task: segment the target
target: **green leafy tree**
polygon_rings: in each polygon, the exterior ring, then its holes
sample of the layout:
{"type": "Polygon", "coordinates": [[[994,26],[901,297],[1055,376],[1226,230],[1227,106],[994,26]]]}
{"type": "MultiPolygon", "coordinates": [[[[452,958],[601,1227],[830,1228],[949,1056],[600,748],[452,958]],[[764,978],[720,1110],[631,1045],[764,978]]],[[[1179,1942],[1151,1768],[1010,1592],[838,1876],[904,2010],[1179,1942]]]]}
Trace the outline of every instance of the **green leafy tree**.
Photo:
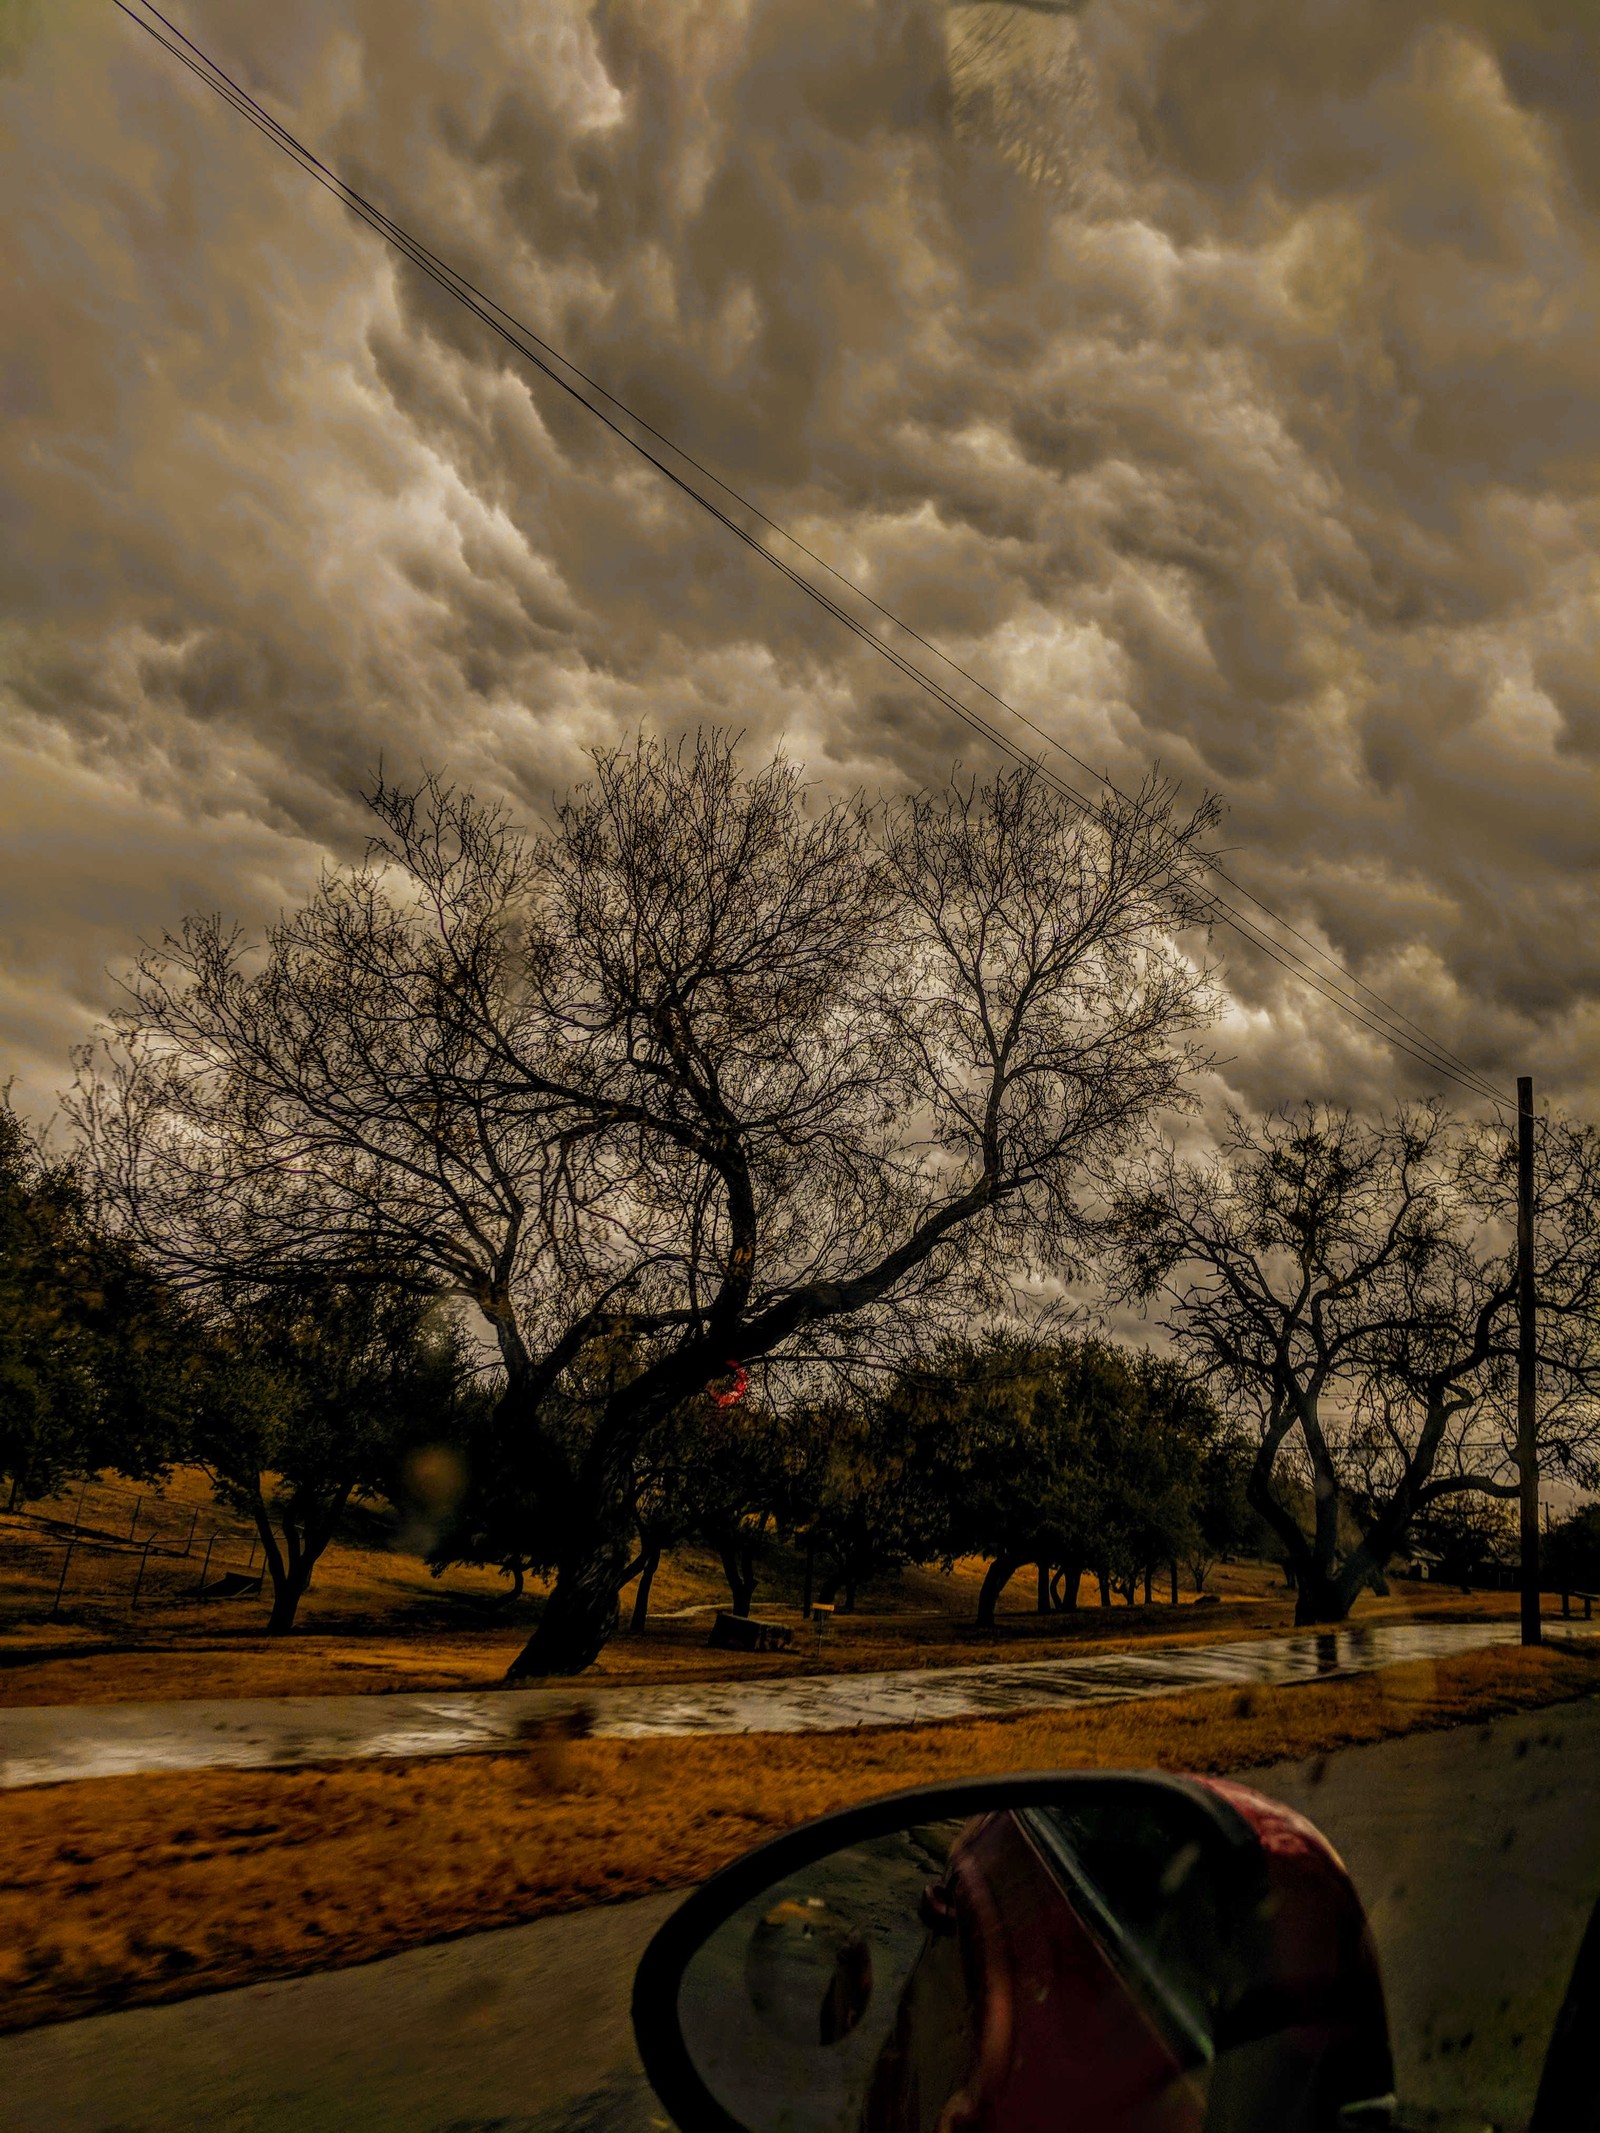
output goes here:
{"type": "Polygon", "coordinates": [[[274,1592],[268,1630],[290,1632],[315,1570],[354,1496],[395,1489],[406,1450],[458,1434],[457,1408],[471,1372],[471,1357],[456,1325],[435,1296],[393,1283],[309,1280],[254,1296],[219,1315],[212,1325],[209,1365],[195,1428],[195,1449],[221,1499],[254,1522],[274,1592]]]}
{"type": "Polygon", "coordinates": [[[1438,1575],[1466,1588],[1495,1580],[1506,1567],[1516,1564],[1518,1556],[1518,1522],[1514,1509],[1501,1500],[1462,1493],[1440,1499],[1415,1519],[1411,1537],[1438,1557],[1438,1575]]]}
{"type": "Polygon", "coordinates": [[[1131,1605],[1141,1586],[1148,1599],[1155,1569],[1174,1564],[1195,1534],[1200,1458],[1218,1426],[1215,1410],[1182,1366],[1147,1353],[1093,1340],[1063,1344],[1052,1353],[1040,1410],[1052,1437],[1051,1469],[1040,1503],[1041,1592],[1057,1607],[1073,1607],[1084,1572],[1096,1575],[1104,1603],[1115,1590],[1131,1605]]]}
{"type": "Polygon", "coordinates": [[[1218,1426],[1214,1410],[1180,1367],[1094,1339],[1040,1343],[995,1333],[976,1343],[953,1343],[941,1350],[930,1368],[905,1374],[889,1398],[910,1446],[908,1462],[943,1503],[942,1553],[988,1559],[977,1612],[981,1625],[992,1626],[999,1595],[1019,1568],[1038,1564],[1041,1588],[1071,1607],[1086,1571],[1130,1597],[1155,1564],[1175,1559],[1194,1526],[1200,1454],[1218,1426]]]}
{"type": "Polygon", "coordinates": [[[943,1553],[945,1508],[904,1403],[878,1398],[818,1401],[799,1410],[790,1420],[794,1480],[789,1523],[820,1571],[818,1598],[853,1612],[858,1590],[871,1579],[943,1553]]]}
{"type": "Polygon", "coordinates": [[[1600,1591],[1600,1505],[1590,1504],[1575,1512],[1544,1535],[1541,1544],[1541,1577],[1546,1590],[1600,1591]]]}
{"type": "Polygon", "coordinates": [[[108,1237],[96,1224],[74,1165],[47,1160],[7,1099],[0,1098],[0,1468],[10,1506],[53,1495],[73,1479],[111,1469],[139,1479],[159,1478],[182,1449],[194,1360],[193,1329],[187,1316],[131,1244],[108,1237]]]}
{"type": "Polygon", "coordinates": [[[1049,1497],[1064,1454],[1063,1437],[1051,1427],[1061,1416],[1043,1399],[1050,1366],[1041,1348],[993,1332],[976,1341],[946,1341],[923,1364],[903,1370],[883,1398],[883,1427],[906,1448],[905,1457],[937,1504],[933,1528],[944,1560],[974,1555],[989,1562],[978,1600],[979,1626],[992,1627],[999,1596],[1016,1570],[1029,1561],[1048,1561],[1049,1497]]]}
{"type": "Polygon", "coordinates": [[[1203,1593],[1215,1563],[1238,1555],[1271,1549],[1272,1537],[1249,1503],[1248,1484],[1255,1448],[1238,1429],[1219,1417],[1215,1431],[1203,1445],[1198,1461],[1192,1522],[1180,1557],[1188,1571],[1195,1594],[1203,1593]]]}
{"type": "Polygon", "coordinates": [[[1225,1430],[1220,1415],[1192,1371],[1173,1359],[1137,1352],[1122,1357],[1129,1381],[1123,1412],[1109,1416],[1111,1430],[1103,1428],[1090,1448],[1102,1500],[1103,1545],[1111,1563],[1112,1582],[1130,1603],[1141,1580],[1148,1598],[1153,1570],[1194,1556],[1210,1542],[1203,1522],[1219,1508],[1207,1499],[1206,1486],[1225,1430]]]}
{"type": "Polygon", "coordinates": [[[640,1508],[635,1514],[645,1546],[659,1551],[665,1535],[702,1545],[717,1555],[728,1583],[732,1613],[748,1617],[755,1601],[763,1542],[777,1528],[788,1506],[794,1485],[793,1448],[780,1418],[751,1397],[724,1405],[704,1395],[684,1403],[642,1449],[646,1470],[640,1477],[640,1508]]]}

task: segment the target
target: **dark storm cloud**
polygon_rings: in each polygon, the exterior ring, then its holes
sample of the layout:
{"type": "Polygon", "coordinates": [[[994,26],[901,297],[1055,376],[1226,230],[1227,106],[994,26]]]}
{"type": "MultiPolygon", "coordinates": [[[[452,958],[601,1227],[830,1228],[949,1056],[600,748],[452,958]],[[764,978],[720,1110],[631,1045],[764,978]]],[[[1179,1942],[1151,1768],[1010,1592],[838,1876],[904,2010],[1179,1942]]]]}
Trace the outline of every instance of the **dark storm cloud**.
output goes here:
{"type": "MultiPolygon", "coordinates": [[[[1194,790],[1222,786],[1239,875],[1502,1081],[1528,1058],[1573,1098],[1593,1091],[1600,754],[1596,479],[1600,464],[1597,34],[1552,0],[1096,0],[1057,9],[882,0],[324,0],[193,0],[184,23],[337,166],[598,377],[1084,756],[1128,777],[1157,755],[1194,790]]],[[[0,86],[0,181],[10,297],[0,329],[0,695],[11,731],[7,809],[28,835],[6,884],[9,1054],[37,1094],[107,992],[103,964],[197,903],[260,917],[362,837],[357,793],[379,756],[538,801],[630,726],[715,719],[788,744],[833,785],[936,777],[980,744],[797,597],[360,228],[107,9],[34,18],[0,86]]],[[[1223,1035],[1233,1085],[1257,1101],[1318,1087],[1371,1099],[1396,1085],[1389,1056],[1262,960],[1223,941],[1238,1007],[1223,1035]]]]}

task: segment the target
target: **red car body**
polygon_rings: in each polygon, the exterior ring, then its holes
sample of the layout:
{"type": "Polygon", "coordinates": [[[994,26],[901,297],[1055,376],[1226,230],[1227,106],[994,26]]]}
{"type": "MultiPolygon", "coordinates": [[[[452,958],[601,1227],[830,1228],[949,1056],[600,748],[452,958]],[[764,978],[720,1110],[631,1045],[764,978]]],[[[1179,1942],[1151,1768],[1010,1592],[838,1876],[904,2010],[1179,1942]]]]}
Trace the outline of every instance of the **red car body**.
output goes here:
{"type": "Polygon", "coordinates": [[[1241,1786],[1197,1780],[1170,1794],[1143,1847],[1126,1821],[1086,1829],[1049,1810],[986,1814],[961,1831],[944,1875],[923,1898],[929,1937],[907,1983],[862,2118],[867,2133],[1327,2133],[1362,2120],[1347,2107],[1371,2100],[1370,2124],[1380,2124],[1392,2077],[1379,1972],[1361,1905],[1337,1855],[1303,1817],[1241,1786]]]}

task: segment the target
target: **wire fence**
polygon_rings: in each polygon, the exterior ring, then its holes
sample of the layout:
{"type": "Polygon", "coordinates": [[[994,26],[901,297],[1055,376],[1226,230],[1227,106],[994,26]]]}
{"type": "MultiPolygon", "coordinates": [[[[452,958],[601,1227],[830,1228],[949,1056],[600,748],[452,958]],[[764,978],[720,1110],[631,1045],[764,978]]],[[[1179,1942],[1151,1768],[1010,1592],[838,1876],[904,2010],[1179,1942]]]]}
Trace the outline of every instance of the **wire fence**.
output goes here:
{"type": "Polygon", "coordinates": [[[156,1488],[87,1479],[53,1500],[28,1504],[27,1515],[74,1534],[127,1546],[151,1541],[161,1553],[189,1555],[203,1551],[211,1536],[224,1536],[255,1544],[254,1528],[208,1499],[169,1498],[156,1488]]]}
{"type": "Polygon", "coordinates": [[[48,1619],[58,1619],[68,1602],[134,1610],[183,1602],[252,1597],[263,1589],[263,1565],[259,1539],[253,1529],[206,1501],[167,1498],[156,1490],[89,1479],[56,1499],[28,1504],[22,1514],[28,1530],[9,1534],[7,1552],[28,1581],[51,1591],[48,1619]]]}

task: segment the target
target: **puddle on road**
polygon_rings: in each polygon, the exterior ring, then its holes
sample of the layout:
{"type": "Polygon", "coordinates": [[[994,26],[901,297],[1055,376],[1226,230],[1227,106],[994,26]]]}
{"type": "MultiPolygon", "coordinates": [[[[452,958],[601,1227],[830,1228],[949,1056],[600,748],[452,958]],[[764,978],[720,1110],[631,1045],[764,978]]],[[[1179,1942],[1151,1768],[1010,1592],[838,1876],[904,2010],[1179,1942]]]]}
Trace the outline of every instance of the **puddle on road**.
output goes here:
{"type": "MultiPolygon", "coordinates": [[[[456,1754],[511,1745],[531,1722],[580,1708],[590,1712],[595,1736],[623,1738],[848,1730],[1144,1698],[1205,1686],[1281,1685],[1517,1642],[1518,1625],[1511,1621],[1350,1627],[1176,1650],[772,1681],[576,1691],[542,1689],[157,1704],[0,1710],[0,1787],[204,1767],[264,1767],[337,1760],[456,1754]]],[[[1600,1635],[1600,1626],[1562,1625],[1561,1634],[1600,1635]]]]}

